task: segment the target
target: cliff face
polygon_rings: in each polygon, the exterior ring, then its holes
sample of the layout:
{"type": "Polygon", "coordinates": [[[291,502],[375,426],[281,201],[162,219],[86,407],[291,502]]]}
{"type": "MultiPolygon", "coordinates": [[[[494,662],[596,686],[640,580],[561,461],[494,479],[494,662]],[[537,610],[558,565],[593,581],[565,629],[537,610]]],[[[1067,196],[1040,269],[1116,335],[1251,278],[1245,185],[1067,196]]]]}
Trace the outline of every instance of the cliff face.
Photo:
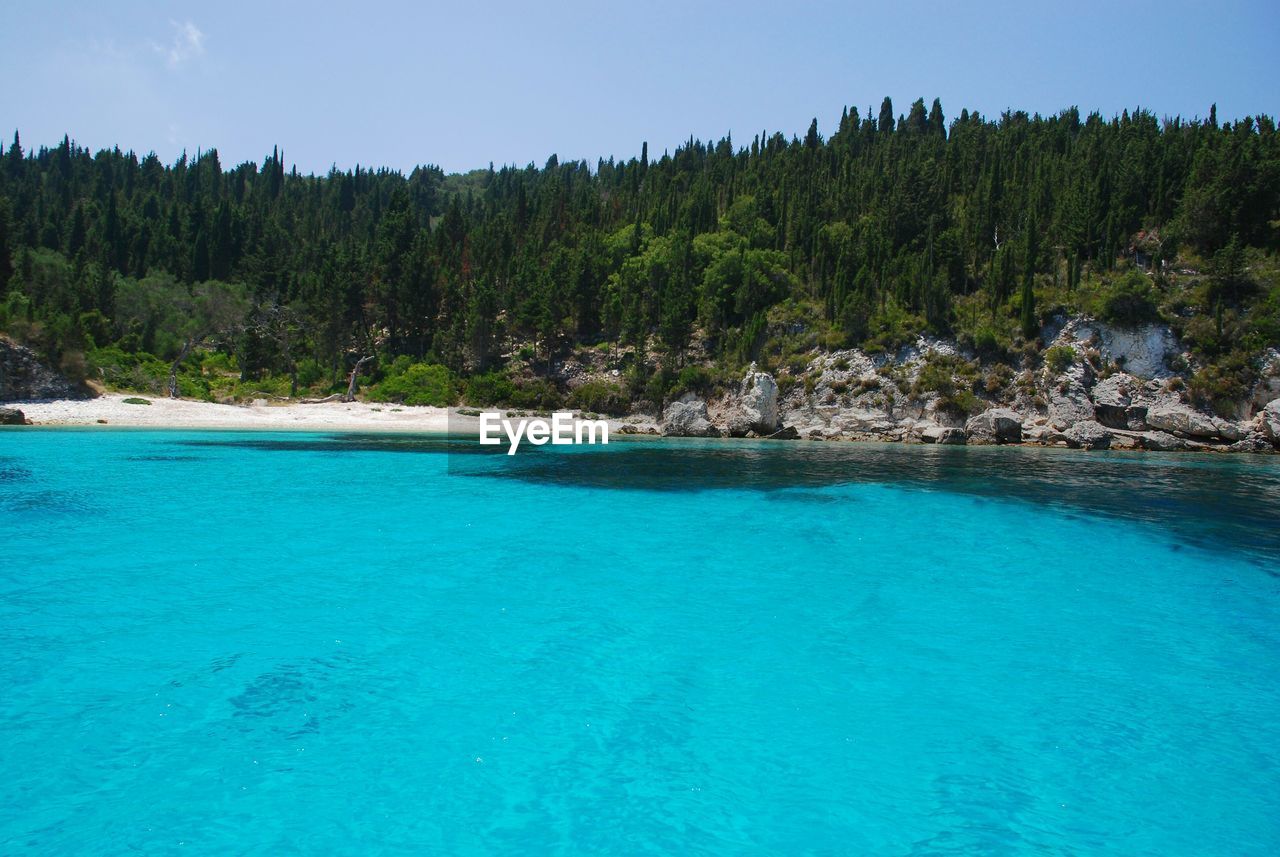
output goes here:
{"type": "MultiPolygon", "coordinates": [[[[1028,443],[1090,449],[1211,450],[1270,453],[1280,442],[1280,353],[1270,350],[1258,366],[1259,380],[1229,419],[1194,407],[1186,383],[1196,369],[1172,332],[1162,324],[1123,328],[1080,317],[1059,319],[1043,331],[1044,352],[1024,359],[1020,369],[982,365],[952,341],[922,339],[895,354],[870,355],[856,349],[816,355],[800,373],[783,372],[777,380],[779,425],[793,428],[799,437],[817,440],[869,440],[956,444],[1028,443]]],[[[709,433],[734,434],[734,415],[743,409],[741,390],[704,404],[709,433]]],[[[773,386],[743,383],[755,392],[750,406],[760,409],[758,391],[773,386]]],[[[679,408],[702,407],[700,402],[682,401],[679,408]]],[[[665,434],[683,433],[668,422],[665,434]]]]}
{"type": "Polygon", "coordinates": [[[89,392],[69,381],[41,362],[32,350],[0,336],[0,402],[11,402],[44,399],[75,399],[92,397],[89,392]]]}

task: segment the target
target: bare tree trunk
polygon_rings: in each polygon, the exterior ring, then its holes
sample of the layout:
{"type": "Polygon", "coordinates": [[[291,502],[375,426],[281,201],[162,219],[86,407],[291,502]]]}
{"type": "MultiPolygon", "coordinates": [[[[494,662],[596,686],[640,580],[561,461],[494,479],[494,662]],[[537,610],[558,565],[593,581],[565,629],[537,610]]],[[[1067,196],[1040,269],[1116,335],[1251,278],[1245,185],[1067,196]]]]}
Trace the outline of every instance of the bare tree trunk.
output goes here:
{"type": "Polygon", "coordinates": [[[359,374],[362,367],[367,363],[373,360],[373,356],[364,356],[359,359],[353,368],[350,374],[348,390],[343,399],[346,403],[355,401],[355,395],[357,387],[359,374]]]}
{"type": "Polygon", "coordinates": [[[193,346],[192,340],[186,339],[180,352],[171,365],[171,368],[168,387],[168,393],[170,398],[178,399],[178,388],[177,375],[180,363],[188,356],[193,346]]]}

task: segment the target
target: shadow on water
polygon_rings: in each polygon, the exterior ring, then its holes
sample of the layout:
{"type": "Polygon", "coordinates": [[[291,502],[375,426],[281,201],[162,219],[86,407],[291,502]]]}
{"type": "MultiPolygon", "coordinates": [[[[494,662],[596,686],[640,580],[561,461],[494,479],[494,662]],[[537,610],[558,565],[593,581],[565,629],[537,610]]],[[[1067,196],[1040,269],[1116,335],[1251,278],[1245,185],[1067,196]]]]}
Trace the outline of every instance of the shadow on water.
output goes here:
{"type": "Polygon", "coordinates": [[[1023,501],[1056,508],[1069,517],[1084,513],[1148,522],[1170,531],[1177,543],[1239,549],[1273,574],[1280,563],[1280,460],[1249,456],[1084,452],[1026,447],[905,446],[896,444],[743,442],[638,439],[601,447],[530,447],[508,457],[502,448],[480,447],[473,439],[406,435],[340,434],[297,438],[253,438],[181,441],[186,446],[228,446],[274,451],[303,451],[328,453],[389,452],[447,455],[449,474],[574,487],[671,492],[761,490],[769,501],[816,504],[844,500],[822,489],[845,485],[872,483],[917,490],[951,491],[976,497],[1023,501]]]}

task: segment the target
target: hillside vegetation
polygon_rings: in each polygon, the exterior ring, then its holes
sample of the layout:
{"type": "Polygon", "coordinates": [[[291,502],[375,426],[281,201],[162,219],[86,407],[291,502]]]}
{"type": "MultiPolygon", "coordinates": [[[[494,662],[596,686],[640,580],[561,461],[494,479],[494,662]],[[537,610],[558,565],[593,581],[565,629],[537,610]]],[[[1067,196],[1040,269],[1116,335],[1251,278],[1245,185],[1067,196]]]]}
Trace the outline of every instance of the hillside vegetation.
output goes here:
{"type": "MultiPolygon", "coordinates": [[[[180,394],[209,400],[341,392],[359,358],[367,396],[415,404],[474,403],[540,408],[569,404],[611,413],[724,384],[752,360],[773,372],[804,365],[815,352],[857,347],[868,353],[892,351],[922,335],[953,337],[992,367],[1040,362],[1040,324],[1064,310],[1127,325],[1163,319],[1189,345],[1199,402],[1207,407],[1245,395],[1264,349],[1280,341],[1280,282],[1274,257],[1280,238],[1280,136],[1266,115],[1236,121],[1162,119],[1142,110],[1109,119],[1071,109],[1049,118],[1011,111],[993,120],[965,111],[948,123],[939,102],[917,101],[900,116],[886,98],[878,111],[849,109],[827,138],[814,122],[801,138],[763,132],[743,140],[689,141],[672,152],[595,163],[557,161],[450,175],[430,166],[403,173],[362,168],[315,177],[287,170],[282,154],[226,169],[213,149],[169,164],[113,149],[93,153],[69,141],[27,152],[18,137],[0,153],[0,328],[70,376],[121,389],[164,393],[174,369],[180,394]]],[[[1064,366],[1070,354],[1046,355],[1064,366]]]]}

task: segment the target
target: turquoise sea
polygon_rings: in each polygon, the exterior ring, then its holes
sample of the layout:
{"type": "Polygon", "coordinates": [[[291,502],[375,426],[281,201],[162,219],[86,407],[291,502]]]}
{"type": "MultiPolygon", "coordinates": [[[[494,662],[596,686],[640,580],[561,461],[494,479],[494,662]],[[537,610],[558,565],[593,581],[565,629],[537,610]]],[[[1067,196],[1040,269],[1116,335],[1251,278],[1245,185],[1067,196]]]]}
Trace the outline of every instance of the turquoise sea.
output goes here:
{"type": "Polygon", "coordinates": [[[1273,855],[1280,852],[1280,458],[1071,452],[1055,450],[645,440],[574,449],[543,447],[509,458],[436,437],[91,430],[9,430],[0,440],[0,854],[972,854],[1273,855]]]}

